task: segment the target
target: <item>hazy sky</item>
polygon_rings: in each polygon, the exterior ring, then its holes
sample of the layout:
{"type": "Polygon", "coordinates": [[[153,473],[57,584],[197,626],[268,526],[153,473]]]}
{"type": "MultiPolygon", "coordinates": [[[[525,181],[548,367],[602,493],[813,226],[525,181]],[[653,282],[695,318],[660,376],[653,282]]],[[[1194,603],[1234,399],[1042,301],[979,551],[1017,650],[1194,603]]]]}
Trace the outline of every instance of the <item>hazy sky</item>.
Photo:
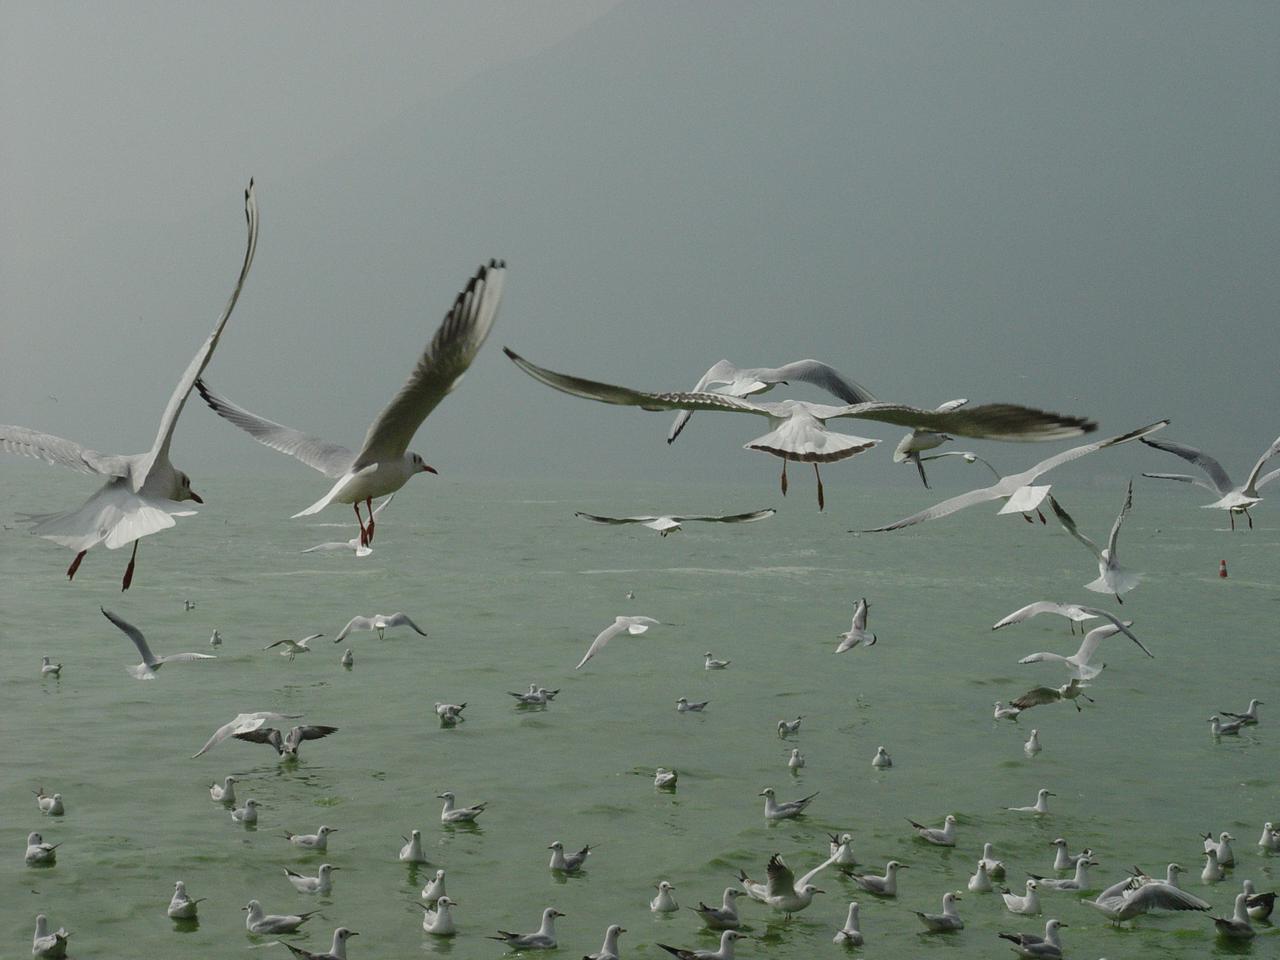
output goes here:
{"type": "MultiPolygon", "coordinates": [[[[237,272],[243,246],[241,188],[256,176],[262,225],[258,259],[207,379],[248,409],[353,446],[397,386],[475,265],[491,255],[510,261],[505,302],[492,336],[466,381],[425,424],[413,446],[447,476],[592,475],[712,480],[758,472],[770,492],[779,462],[740,446],[769,429],[762,419],[700,413],[674,448],[663,442],[670,417],[570,399],[528,380],[500,354],[505,343],[545,366],[648,389],[687,389],[715,359],[765,366],[811,355],[828,361],[885,398],[932,405],[952,397],[1026,402],[1095,416],[1108,433],[1171,416],[1166,436],[1206,447],[1240,476],[1280,430],[1280,56],[1280,6],[1272,2],[694,2],[74,4],[0,1],[0,335],[0,420],[47,430],[111,453],[145,450],[172,385],[214,322],[237,272]]],[[[324,482],[219,421],[196,399],[184,413],[173,456],[192,476],[243,469],[291,471],[308,488],[288,505],[309,503],[324,482]]],[[[885,438],[881,448],[827,471],[829,488],[910,477],[888,460],[900,431],[843,421],[842,431],[885,438]]],[[[1099,457],[1081,476],[1179,467],[1174,459],[1143,449],[1099,457]]],[[[1012,471],[1054,448],[985,444],[981,448],[1012,471]]]]}

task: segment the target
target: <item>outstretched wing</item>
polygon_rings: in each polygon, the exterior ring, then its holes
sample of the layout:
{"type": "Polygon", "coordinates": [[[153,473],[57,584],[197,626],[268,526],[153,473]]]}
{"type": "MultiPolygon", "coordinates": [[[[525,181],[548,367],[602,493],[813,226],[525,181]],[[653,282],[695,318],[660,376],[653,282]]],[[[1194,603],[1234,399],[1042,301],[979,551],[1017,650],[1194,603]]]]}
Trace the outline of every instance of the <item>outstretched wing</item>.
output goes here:
{"type": "Polygon", "coordinates": [[[1048,498],[1051,507],[1064,529],[1094,554],[1095,558],[1099,558],[1101,552],[1099,547],[1092,539],[1080,532],[1074,520],[1061,506],[1053,496],[1049,493],[1048,498]]]}
{"type": "Polygon", "coordinates": [[[785,863],[779,854],[774,854],[769,861],[767,867],[767,897],[792,896],[797,888],[793,871],[785,863]]]}
{"type": "Polygon", "coordinates": [[[1016,699],[1010,702],[1010,706],[1014,707],[1020,710],[1025,710],[1035,706],[1057,702],[1062,699],[1058,689],[1050,687],[1037,687],[1028,691],[1016,699]]]}
{"type": "Polygon", "coordinates": [[[719,516],[707,515],[677,516],[672,518],[680,523],[695,521],[729,523],[746,523],[758,521],[772,516],[776,513],[775,509],[770,508],[757,511],[732,515],[723,515],[719,516]]]}
{"type": "Polygon", "coordinates": [[[1196,896],[1166,883],[1157,882],[1143,885],[1125,897],[1127,902],[1138,907],[1144,912],[1156,909],[1185,911],[1186,910],[1199,910],[1203,911],[1211,909],[1210,904],[1196,896]]]}
{"type": "MultiPolygon", "coordinates": [[[[1085,609],[1076,604],[1067,604],[1050,601],[1038,601],[1027,605],[1011,613],[993,625],[991,629],[996,630],[1008,625],[1019,623],[1043,613],[1050,613],[1073,619],[1080,613],[1088,613],[1085,609]]],[[[1090,614],[1084,619],[1092,619],[1098,614],[1090,614]]]]}
{"type": "Polygon", "coordinates": [[[600,632],[591,644],[583,657],[574,669],[579,669],[602,649],[615,636],[629,629],[630,624],[628,618],[617,617],[613,623],[600,632]]]}
{"type": "Polygon", "coordinates": [[[573,515],[597,523],[618,525],[649,522],[658,519],[656,516],[642,516],[618,518],[593,515],[583,512],[578,511],[573,515]]]}
{"type": "Polygon", "coordinates": [[[301,715],[283,715],[271,712],[240,713],[231,721],[219,727],[204,745],[192,758],[198,757],[234,734],[247,732],[259,729],[268,723],[281,723],[286,720],[296,719],[301,715]]]}
{"type": "Polygon", "coordinates": [[[1120,528],[1132,507],[1132,492],[1133,488],[1132,479],[1130,479],[1127,490],[1126,499],[1112,526],[1108,539],[1108,556],[1115,562],[1118,535],[1120,528]]]}
{"type": "Polygon", "coordinates": [[[427,632],[423,630],[406,614],[402,612],[398,612],[391,615],[385,619],[385,627],[389,628],[401,626],[409,626],[421,636],[427,636],[427,632]]]}
{"type": "Polygon", "coordinates": [[[1217,492],[1216,487],[1212,484],[1203,478],[1180,474],[1164,473],[1153,473],[1143,472],[1141,475],[1148,478],[1172,480],[1184,483],[1189,483],[1203,488],[1212,492],[1217,492]]]}
{"type": "Polygon", "coordinates": [[[1277,438],[1263,453],[1250,472],[1245,482],[1245,490],[1262,485],[1258,478],[1261,471],[1266,463],[1280,452],[1280,438],[1277,438]]]}
{"type": "Polygon", "coordinates": [[[1219,462],[1195,448],[1169,440],[1151,440],[1143,439],[1142,442],[1148,446],[1171,453],[1198,466],[1205,471],[1217,492],[1221,495],[1229,493],[1233,487],[1232,481],[1219,462]]]}
{"type": "Polygon", "coordinates": [[[105,455],[84,447],[73,441],[18,426],[0,425],[0,448],[7,452],[43,460],[52,464],[65,466],[86,474],[104,477],[128,477],[130,457],[105,455]]]}
{"type": "Polygon", "coordinates": [[[333,479],[343,476],[352,464],[355,455],[347,448],[259,416],[213,393],[202,379],[197,379],[195,386],[201,396],[212,410],[227,421],[239,427],[264,445],[293,457],[333,479]]]}
{"type": "Polygon", "coordinates": [[[153,669],[159,662],[152,652],[143,634],[134,626],[110,611],[100,607],[101,611],[107,619],[115,625],[132,640],[147,667],[153,669]]]}
{"type": "Polygon", "coordinates": [[[1061,414],[1014,404],[996,403],[948,410],[927,410],[903,404],[879,401],[855,404],[833,413],[814,412],[819,419],[844,418],[865,419],[934,432],[971,437],[1013,441],[1045,441],[1075,436],[1096,430],[1096,422],[1082,417],[1061,414]]]}
{"type": "Polygon", "coordinates": [[[245,255],[237,282],[211,334],[199,349],[180,379],[165,408],[152,449],[140,461],[133,480],[135,490],[140,489],[157,458],[167,458],[174,429],[191,390],[207,366],[240,295],[255,255],[258,236],[258,212],[252,178],[245,192],[245,212],[247,224],[247,241],[245,255]]]}
{"type": "Polygon", "coordinates": [[[491,260],[479,268],[455,301],[405,384],[372,423],[352,468],[357,470],[370,463],[403,456],[413,436],[425,418],[459,382],[487,337],[500,305],[505,271],[505,261],[491,260]]]}
{"type": "Polygon", "coordinates": [[[292,727],[286,739],[286,747],[294,749],[303,741],[321,739],[330,735],[338,730],[336,726],[316,725],[300,725],[292,727]]]}
{"type": "Polygon", "coordinates": [[[340,642],[344,639],[353,631],[362,631],[372,629],[374,622],[372,618],[360,615],[356,615],[346,624],[335,638],[334,643],[340,642]]]}
{"type": "Polygon", "coordinates": [[[810,884],[821,871],[834,863],[839,853],[833,855],[805,874],[800,877],[795,883],[795,890],[803,889],[805,885],[810,884]]]}

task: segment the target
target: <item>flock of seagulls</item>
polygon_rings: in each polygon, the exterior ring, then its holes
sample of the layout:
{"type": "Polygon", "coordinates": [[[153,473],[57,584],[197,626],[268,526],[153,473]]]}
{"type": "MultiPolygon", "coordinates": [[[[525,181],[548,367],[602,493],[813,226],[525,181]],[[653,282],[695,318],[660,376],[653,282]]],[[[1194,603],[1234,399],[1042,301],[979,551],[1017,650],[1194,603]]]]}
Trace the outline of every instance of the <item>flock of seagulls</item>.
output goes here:
{"type": "MultiPolygon", "coordinates": [[[[563,393],[604,403],[678,413],[666,439],[674,443],[696,410],[749,413],[767,419],[770,430],[744,446],[782,459],[781,490],[786,495],[788,462],[813,464],[819,511],[826,505],[819,465],[856,457],[880,441],[834,432],[829,421],[857,418],[907,428],[893,460],[914,465],[928,488],[924,462],[950,456],[987,465],[996,481],[869,532],[894,531],[983,503],[1005,501],[999,512],[1047,522],[1043,504],[1098,561],[1098,578],[1084,587],[1120,602],[1142,579],[1117,561],[1117,535],[1133,504],[1132,482],[1104,548],[1085,535],[1040,478],[1057,466],[1134,439],[1202,467],[1210,481],[1176,474],[1143,474],[1206,486],[1219,498],[1206,506],[1245,516],[1250,528],[1259,490],[1279,474],[1261,471],[1280,450],[1280,438],[1268,448],[1241,485],[1234,485],[1216,461],[1186,445],[1150,438],[1167,420],[1060,452],[1018,473],[1002,475],[984,459],[964,450],[923,455],[958,436],[1019,441],[1055,441],[1095,430],[1093,421],[1017,405],[951,400],[932,410],[881,400],[825,363],[808,359],[773,368],[739,368],[725,360],[713,365],[688,392],[646,392],[558,373],[503,350],[528,376],[563,393]],[[745,399],[795,381],[819,386],[843,405],[745,399]]],[[[408,379],[371,424],[355,451],[252,413],[214,392],[203,377],[245,285],[258,243],[258,213],[252,180],[244,195],[248,237],[237,284],[210,334],[182,375],[165,409],[153,447],[141,455],[105,455],[64,439],[22,427],[0,426],[0,449],[69,467],[105,481],[83,506],[64,512],[30,516],[31,532],[76,551],[66,576],[73,579],[89,549],[133,547],[121,589],[132,585],[140,539],[169,527],[203,501],[169,458],[176,425],[193,388],[214,412],[264,445],[298,459],[331,481],[326,493],[293,517],[310,516],[335,503],[352,505],[359,536],[303,551],[341,549],[360,557],[371,554],[378,514],[396,492],[416,474],[437,472],[408,447],[423,421],[460,381],[490,333],[502,299],[506,263],[491,259],[474,273],[418,359],[408,379]]],[[[867,896],[894,901],[904,863],[889,859],[882,875],[858,869],[850,833],[831,834],[826,858],[799,877],[777,852],[769,859],[761,882],[741,870],[717,906],[700,901],[691,910],[720,941],[714,950],[655,945],[682,960],[734,960],[737,942],[749,936],[738,902],[744,897],[790,920],[827,891],[815,882],[829,867],[867,896]]],[[[1071,876],[1028,875],[1021,894],[999,884],[1008,871],[987,841],[965,886],[968,894],[998,893],[1010,915],[1039,916],[1044,912],[1041,893],[1070,893],[1117,924],[1153,911],[1210,911],[1211,904],[1177,886],[1182,867],[1170,863],[1163,881],[1136,871],[1091,897],[1091,870],[1102,863],[1088,848],[1075,856],[1059,837],[1052,869],[1071,876]]],[[[1069,677],[1060,687],[1037,687],[995,708],[994,719],[1016,721],[1025,710],[1062,701],[1093,701],[1083,691],[1103,673],[1095,658],[1101,642],[1122,633],[1153,658],[1128,621],[1094,606],[1038,600],[995,623],[996,630],[1044,613],[1062,616],[1074,627],[1099,618],[1107,622],[1086,632],[1076,653],[1032,652],[1019,663],[1061,663],[1069,677]]],[[[240,713],[214,731],[194,758],[232,739],[269,745],[284,762],[296,762],[301,744],[338,733],[336,725],[297,723],[300,716],[260,711],[240,713]]],[[[1217,935],[1232,942],[1249,939],[1272,912],[1276,897],[1245,880],[1228,917],[1213,917],[1217,935]]],[[[775,515],[770,509],[728,515],[575,515],[602,525],[640,524],[665,537],[691,522],[753,523],[775,515]]],[[[156,656],[139,628],[103,607],[102,614],[132,641],[143,661],[127,670],[136,679],[154,680],[165,664],[217,659],[216,655],[190,652],[156,656]]],[[[441,869],[422,891],[422,931],[437,938],[461,935],[441,869]]],[[[1063,922],[1054,916],[1040,932],[999,932],[1019,956],[1052,959],[1064,956],[1063,922]]],[[[249,935],[277,937],[297,934],[319,911],[269,915],[255,898],[242,907],[249,935]]],[[[499,930],[488,938],[519,952],[559,948],[555,922],[566,915],[549,905],[532,933],[499,930]]],[[[928,935],[964,932],[959,890],[945,890],[938,913],[911,911],[928,935]]],[[[660,620],[628,614],[601,630],[574,669],[579,671],[615,637],[643,635],[660,620]]],[[[401,627],[428,636],[409,616],[401,613],[354,616],[335,636],[335,644],[360,631],[378,634],[401,627]]],[[[241,823],[256,823],[260,802],[237,796],[235,775],[209,785],[209,796],[241,823]]],[[[1203,882],[1219,882],[1237,861],[1229,833],[1205,837],[1203,882]]],[[[783,801],[767,786],[760,793],[765,821],[803,820],[820,791],[783,801]]],[[[867,629],[869,602],[860,598],[834,652],[873,647],[879,638],[867,629]]],[[[938,827],[907,819],[915,836],[927,846],[957,848],[961,843],[958,817],[947,813],[938,827]]],[[[36,914],[32,956],[65,958],[70,934],[36,914]]],[[[287,881],[302,895],[329,895],[338,866],[322,862],[313,876],[284,867],[287,881]]],[[[559,840],[550,844],[549,870],[560,876],[580,874],[594,849],[590,843],[572,852],[559,840]]],[[[453,791],[443,791],[440,819],[445,826],[474,825],[488,804],[459,805],[453,791]]],[[[832,941],[857,949],[866,943],[858,900],[851,900],[832,941]]],[[[347,960],[348,940],[359,932],[339,925],[326,952],[312,952],[283,941],[293,955],[314,960],[347,960]]],[[[1214,736],[1230,735],[1258,722],[1258,699],[1240,715],[1221,711],[1209,720],[1214,736]]],[[[283,839],[301,850],[323,855],[336,828],[321,824],[314,833],[284,832],[283,839]]],[[[24,859],[32,867],[54,867],[60,845],[30,832],[24,859]]],[[[192,898],[179,880],[166,910],[175,921],[194,922],[204,898],[192,898]]],[[[559,692],[531,682],[527,692],[508,691],[519,709],[545,710],[559,692]]],[[[679,915],[675,884],[664,878],[649,901],[651,913],[679,915]]],[[[611,923],[591,960],[618,960],[623,926],[611,923]]],[[[399,862],[428,864],[420,830],[414,829],[397,853],[399,862]]],[[[323,633],[266,644],[292,661],[323,633]]],[[[466,703],[435,703],[435,713],[444,728],[463,723],[466,703]]],[[[34,790],[41,815],[66,816],[62,794],[34,790]]],[[[1054,791],[1041,787],[1033,804],[1006,809],[1044,819],[1054,791]]],[[[652,779],[655,789],[677,790],[678,771],[658,767],[652,779]]],[[[1258,845],[1265,852],[1280,852],[1280,835],[1268,821],[1258,845]]],[[[779,738],[798,736],[803,716],[777,722],[779,738]]],[[[680,698],[679,713],[702,713],[710,702],[680,698]]],[[[785,763],[793,773],[805,767],[804,754],[792,747],[785,763]]],[[[44,656],[40,675],[56,679],[63,666],[44,656]]],[[[1031,758],[1044,749],[1034,728],[1023,750],[1031,758]]],[[[725,670],[731,662],[706,652],[705,670],[725,670]]],[[[881,770],[893,764],[882,745],[870,763],[881,770]]],[[[348,649],[340,662],[349,669],[354,661],[348,649]]]]}

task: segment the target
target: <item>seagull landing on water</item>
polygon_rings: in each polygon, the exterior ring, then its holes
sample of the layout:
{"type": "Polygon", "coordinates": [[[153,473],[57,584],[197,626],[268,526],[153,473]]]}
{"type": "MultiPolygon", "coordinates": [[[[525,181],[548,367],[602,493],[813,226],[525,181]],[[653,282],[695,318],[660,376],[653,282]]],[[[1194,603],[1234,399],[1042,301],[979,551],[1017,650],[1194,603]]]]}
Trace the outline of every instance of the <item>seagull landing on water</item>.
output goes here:
{"type": "Polygon", "coordinates": [[[1197,449],[1171,441],[1142,441],[1148,446],[1179,456],[1204,470],[1210,480],[1180,474],[1144,473],[1145,477],[1178,481],[1197,485],[1216,493],[1221,499],[1203,506],[1207,509],[1222,509],[1227,511],[1234,532],[1236,514],[1241,513],[1247,518],[1250,530],[1254,526],[1248,509],[1263,499],[1256,494],[1258,489],[1280,476],[1280,469],[1271,471],[1264,476],[1260,476],[1263,466],[1280,452],[1280,438],[1276,438],[1252,468],[1244,484],[1234,485],[1225,471],[1217,461],[1197,449]]]}
{"type": "Polygon", "coordinates": [[[191,389],[210,360],[239,297],[255,254],[258,235],[258,214],[252,179],[244,195],[248,237],[238,281],[214,328],[187,367],[166,404],[154,443],[147,453],[131,455],[106,455],[84,447],[73,441],[21,427],[0,425],[0,450],[32,457],[104,479],[106,483],[79,508],[59,513],[26,516],[32,533],[77,551],[66,573],[72,580],[89,549],[101,543],[111,550],[132,543],[134,547],[121,584],[126,591],[132,582],[140,538],[176,525],[173,518],[196,513],[179,505],[187,501],[204,502],[192,489],[190,478],[170,462],[170,448],[175,428],[191,389]]]}
{"type": "Polygon", "coordinates": [[[298,725],[292,727],[284,736],[275,728],[263,727],[250,731],[235,733],[236,738],[244,741],[268,744],[274,748],[281,759],[296,760],[301,743],[308,740],[322,739],[337,731],[338,727],[319,725],[298,725]]]}
{"type": "Polygon", "coordinates": [[[198,757],[227,739],[238,734],[255,731],[270,723],[283,723],[288,720],[299,719],[302,715],[286,715],[270,712],[239,713],[234,719],[218,728],[204,745],[192,758],[198,757]]]}
{"type": "Polygon", "coordinates": [[[883,745],[877,747],[876,753],[871,761],[871,765],[876,768],[887,768],[893,766],[893,762],[883,745]]]}
{"type": "Polygon", "coordinates": [[[281,656],[285,656],[292,662],[297,654],[310,652],[310,642],[325,636],[319,632],[303,638],[299,640],[285,639],[274,641],[262,649],[269,650],[279,646],[286,647],[281,652],[281,656]]]}
{"type": "Polygon", "coordinates": [[[153,654],[143,634],[136,627],[104,608],[100,608],[103,615],[131,639],[142,657],[143,663],[127,668],[128,673],[136,679],[145,680],[155,679],[157,671],[167,663],[188,662],[217,658],[211,655],[191,652],[158,657],[153,654]]]}
{"type": "MultiPolygon", "coordinates": [[[[1084,693],[1083,689],[1090,685],[1073,678],[1059,687],[1041,687],[1033,688],[1011,702],[1010,708],[1018,713],[1036,706],[1068,700],[1074,704],[1079,713],[1082,709],[1077,700],[1081,698],[1091,703],[1096,702],[1084,693]]],[[[1038,738],[1034,740],[1029,739],[1024,746],[1024,751],[1028,751],[1034,741],[1037,750],[1027,752],[1029,756],[1039,751],[1038,738]]],[[[1033,729],[1033,734],[1039,733],[1033,729]]]]}
{"type": "Polygon", "coordinates": [[[681,530],[684,523],[690,522],[751,523],[771,517],[777,512],[773,509],[765,509],[757,511],[732,515],[645,515],[619,518],[595,515],[582,512],[575,512],[575,516],[595,523],[613,525],[640,524],[659,533],[663,537],[681,530]]]}
{"type": "Polygon", "coordinates": [[[1087,856],[1083,856],[1076,862],[1074,876],[1066,879],[1047,878],[1039,875],[1031,874],[1032,878],[1036,880],[1040,888],[1048,891],[1069,892],[1075,892],[1090,889],[1091,885],[1088,879],[1088,871],[1090,867],[1099,865],[1099,861],[1087,856]]]}
{"type": "Polygon", "coordinates": [[[1099,574],[1097,579],[1085,585],[1085,589],[1096,592],[1113,594],[1119,603],[1124,603],[1121,595],[1137,587],[1142,577],[1123,568],[1117,559],[1117,542],[1120,528],[1132,506],[1132,481],[1130,481],[1124,503],[1112,526],[1106,547],[1100,548],[1092,539],[1080,532],[1071,516],[1066,512],[1051,494],[1048,498],[1051,508],[1065,530],[1091,552],[1097,561],[1099,574]]]}
{"type": "Polygon", "coordinates": [[[372,499],[398,491],[414,474],[438,472],[419,455],[408,451],[408,445],[424,420],[459,383],[487,337],[501,300],[506,263],[494,259],[479,268],[456,300],[404,384],[370,426],[358,452],[261,417],[214,394],[202,380],[195,385],[208,405],[218,414],[265,445],[296,458],[336,482],[325,496],[293,517],[313,515],[334,502],[352,504],[360,527],[360,544],[370,546],[374,532],[372,499]],[[371,514],[367,526],[359,510],[363,501],[371,514]]]}
{"type": "Polygon", "coordinates": [[[789,920],[791,915],[808,907],[816,894],[825,892],[815,886],[812,882],[821,871],[834,863],[835,857],[830,857],[805,874],[797,878],[779,854],[773,854],[767,865],[767,882],[763,884],[753,881],[743,871],[739,870],[739,882],[749,897],[784,913],[789,920]]]}
{"type": "Polygon", "coordinates": [[[846,459],[873,447],[877,440],[829,432],[826,421],[839,418],[863,419],[964,436],[1016,440],[1051,440],[1080,434],[1097,428],[1091,421],[1008,404],[991,404],[945,412],[924,410],[905,405],[871,400],[836,406],[787,399],[776,403],[760,403],[712,392],[650,393],[565,375],[535,365],[504,346],[504,353],[531,377],[561,392],[606,403],[640,407],[647,410],[705,410],[749,413],[767,418],[772,431],[744,445],[748,449],[761,450],[783,459],[782,492],[787,493],[786,461],[812,462],[818,483],[819,510],[825,506],[818,464],[846,459]]]}
{"type": "Polygon", "coordinates": [[[617,616],[612,624],[607,627],[597,635],[575,668],[579,669],[605,647],[611,639],[625,632],[631,635],[639,635],[645,633],[651,626],[660,625],[660,621],[646,616],[617,616]]]}
{"type": "Polygon", "coordinates": [[[851,626],[848,631],[837,635],[840,642],[834,652],[841,653],[859,646],[869,647],[877,642],[877,636],[873,633],[868,633],[866,629],[869,605],[865,597],[859,600],[855,605],[851,626]]]}
{"type": "Polygon", "coordinates": [[[371,617],[362,616],[358,615],[352,618],[334,639],[335,644],[340,642],[353,632],[358,631],[375,631],[381,641],[384,636],[386,630],[404,626],[408,626],[421,636],[428,636],[427,632],[423,630],[407,615],[402,612],[398,612],[390,615],[376,614],[371,617]]]}

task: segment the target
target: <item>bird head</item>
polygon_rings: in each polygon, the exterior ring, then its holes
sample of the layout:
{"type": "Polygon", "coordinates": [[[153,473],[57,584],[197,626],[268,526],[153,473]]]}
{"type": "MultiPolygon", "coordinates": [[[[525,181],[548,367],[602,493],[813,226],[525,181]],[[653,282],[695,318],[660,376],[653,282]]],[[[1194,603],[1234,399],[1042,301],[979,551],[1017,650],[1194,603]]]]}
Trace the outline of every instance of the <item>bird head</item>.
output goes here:
{"type": "Polygon", "coordinates": [[[191,500],[200,504],[204,503],[201,497],[192,490],[189,476],[179,470],[178,474],[179,486],[179,494],[175,499],[179,501],[191,500]]]}
{"type": "Polygon", "coordinates": [[[415,453],[410,453],[410,460],[414,468],[414,472],[426,472],[438,475],[438,471],[430,465],[426,464],[421,456],[415,453]]]}

